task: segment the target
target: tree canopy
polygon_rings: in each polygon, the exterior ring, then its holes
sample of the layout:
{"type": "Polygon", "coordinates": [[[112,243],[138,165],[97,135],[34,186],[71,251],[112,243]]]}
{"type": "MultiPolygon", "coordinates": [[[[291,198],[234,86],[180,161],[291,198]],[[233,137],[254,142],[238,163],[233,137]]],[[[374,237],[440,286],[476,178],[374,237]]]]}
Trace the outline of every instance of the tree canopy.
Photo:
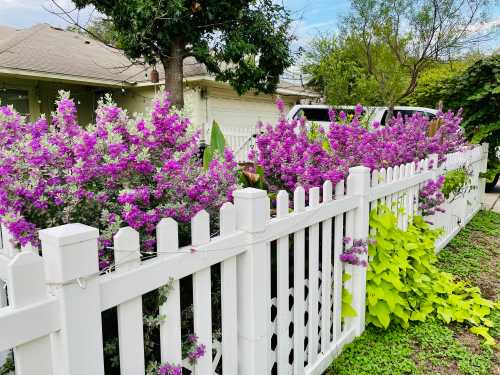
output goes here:
{"type": "Polygon", "coordinates": [[[128,57],[134,60],[140,60],[152,65],[161,64],[165,70],[165,85],[171,92],[171,100],[179,106],[183,106],[183,60],[190,55],[206,66],[208,71],[218,80],[230,83],[238,93],[242,94],[252,89],[267,93],[274,92],[282,72],[292,64],[292,56],[289,45],[292,38],[289,32],[290,16],[283,6],[277,4],[271,0],[171,0],[167,1],[147,0],[73,0],[79,9],[91,4],[100,12],[108,17],[118,35],[119,45],[128,57]]]}
{"type": "Polygon", "coordinates": [[[326,93],[329,102],[338,101],[343,104],[351,104],[355,101],[363,101],[367,104],[383,104],[391,107],[404,101],[416,89],[421,73],[436,62],[448,60],[468,46],[481,40],[484,36],[470,33],[470,25],[483,20],[483,12],[488,0],[351,0],[351,11],[342,21],[340,29],[333,37],[320,37],[312,46],[309,52],[305,71],[313,76],[312,85],[326,93]],[[363,92],[367,87],[372,89],[368,97],[363,92]]]}

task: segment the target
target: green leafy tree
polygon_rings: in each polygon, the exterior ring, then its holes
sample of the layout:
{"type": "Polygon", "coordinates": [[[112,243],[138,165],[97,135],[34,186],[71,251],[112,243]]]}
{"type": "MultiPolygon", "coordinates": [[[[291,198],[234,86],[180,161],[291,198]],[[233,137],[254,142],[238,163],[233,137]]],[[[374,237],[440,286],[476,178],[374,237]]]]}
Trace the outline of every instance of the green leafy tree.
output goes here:
{"type": "MultiPolygon", "coordinates": [[[[384,103],[391,108],[412,94],[417,86],[421,73],[437,61],[444,61],[465,48],[484,39],[482,35],[469,32],[471,24],[485,20],[483,11],[488,4],[488,0],[351,0],[351,11],[343,20],[338,36],[342,42],[334,44],[340,48],[348,50],[345,54],[339,54],[336,47],[330,56],[334,62],[345,61],[345,57],[354,52],[355,67],[363,74],[351,75],[352,78],[373,81],[377,86],[376,93],[384,103]]],[[[323,82],[314,76],[314,69],[308,68],[313,74],[313,82],[318,82],[327,87],[328,78],[336,75],[335,71],[328,75],[323,74],[323,82]]],[[[331,70],[337,69],[338,64],[331,64],[331,70]]],[[[362,86],[357,83],[350,86],[362,86]]],[[[340,76],[346,72],[339,72],[340,76]]]]}
{"type": "Polygon", "coordinates": [[[161,64],[165,71],[165,85],[171,92],[171,100],[179,107],[183,107],[183,60],[189,56],[204,64],[217,80],[229,82],[240,95],[252,89],[270,94],[275,91],[280,76],[292,63],[292,56],[289,46],[292,38],[289,33],[290,15],[283,7],[270,0],[174,0],[168,1],[146,0],[74,0],[75,5],[80,9],[91,4],[112,22],[114,30],[118,35],[119,45],[129,58],[154,65],[161,64]]]}
{"type": "MultiPolygon", "coordinates": [[[[499,158],[500,140],[500,77],[500,53],[492,56],[481,58],[470,65],[470,59],[455,63],[453,70],[447,65],[438,65],[423,74],[418,88],[409,98],[409,103],[421,106],[435,106],[440,102],[445,109],[457,110],[463,108],[463,120],[462,125],[468,139],[474,143],[488,142],[490,146],[489,151],[488,169],[486,176],[489,182],[488,189],[496,185],[500,174],[500,162],[499,158]]],[[[473,55],[472,60],[478,57],[473,55]]]]}
{"type": "Polygon", "coordinates": [[[450,80],[443,95],[443,100],[446,108],[456,109],[463,108],[463,126],[466,136],[474,143],[488,142],[490,146],[489,151],[487,179],[490,183],[490,188],[496,184],[500,175],[500,91],[500,53],[490,57],[479,60],[460,75],[450,80]]]}
{"type": "Polygon", "coordinates": [[[366,105],[382,105],[391,101],[393,96],[408,79],[404,73],[394,69],[395,64],[387,46],[382,43],[373,48],[374,52],[371,61],[372,69],[371,74],[367,67],[368,63],[362,51],[362,41],[355,35],[340,35],[332,37],[320,37],[314,41],[312,47],[306,54],[306,64],[303,69],[311,78],[308,84],[324,94],[328,103],[335,105],[362,103],[366,105]],[[383,81],[385,85],[379,85],[378,80],[383,81]]]}

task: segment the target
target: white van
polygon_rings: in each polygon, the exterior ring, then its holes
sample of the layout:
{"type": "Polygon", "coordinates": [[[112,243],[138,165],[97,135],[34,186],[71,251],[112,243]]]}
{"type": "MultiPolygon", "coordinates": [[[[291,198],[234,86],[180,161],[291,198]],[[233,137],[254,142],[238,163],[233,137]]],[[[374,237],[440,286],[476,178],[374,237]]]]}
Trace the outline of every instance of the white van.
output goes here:
{"type": "MultiPolygon", "coordinates": [[[[287,116],[289,120],[305,117],[307,121],[317,123],[326,128],[330,122],[329,115],[329,111],[331,108],[335,108],[337,112],[343,111],[348,115],[354,114],[354,106],[339,106],[335,107],[327,105],[295,105],[289,112],[287,116]]],[[[385,127],[388,111],[388,107],[363,107],[363,116],[368,116],[369,125],[378,120],[379,124],[385,127]]],[[[399,113],[403,116],[411,116],[416,112],[421,113],[430,120],[435,118],[437,110],[423,107],[397,106],[394,109],[394,117],[399,113]]]]}

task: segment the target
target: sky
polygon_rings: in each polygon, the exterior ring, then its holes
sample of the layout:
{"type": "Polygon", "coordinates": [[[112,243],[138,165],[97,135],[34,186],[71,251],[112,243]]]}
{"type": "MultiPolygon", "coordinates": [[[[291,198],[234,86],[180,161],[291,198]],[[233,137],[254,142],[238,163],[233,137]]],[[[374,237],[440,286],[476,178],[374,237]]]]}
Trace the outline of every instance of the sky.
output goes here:
{"type": "MultiPolygon", "coordinates": [[[[292,32],[298,37],[294,45],[307,48],[310,41],[319,33],[326,33],[334,31],[342,16],[348,13],[350,0],[275,0],[282,2],[290,11],[293,19],[292,32]]],[[[0,0],[0,24],[20,28],[28,27],[37,23],[45,22],[54,26],[65,27],[69,24],[59,17],[50,13],[47,9],[56,10],[51,0],[0,0]]],[[[500,46],[500,4],[498,0],[493,0],[494,4],[489,11],[489,21],[486,25],[497,29],[495,40],[489,43],[491,47],[496,48],[500,46]]],[[[55,0],[66,9],[72,9],[72,0],[55,0]]],[[[79,13],[80,21],[85,22],[93,12],[87,10],[79,13]]],[[[485,25],[476,25],[477,28],[485,28],[485,25]]]]}

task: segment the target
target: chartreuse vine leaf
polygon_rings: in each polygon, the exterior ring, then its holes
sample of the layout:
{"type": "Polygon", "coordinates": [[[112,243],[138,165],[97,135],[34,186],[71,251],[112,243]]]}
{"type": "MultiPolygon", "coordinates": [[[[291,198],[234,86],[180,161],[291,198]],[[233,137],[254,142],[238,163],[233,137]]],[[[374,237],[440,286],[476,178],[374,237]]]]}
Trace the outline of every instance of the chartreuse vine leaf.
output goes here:
{"type": "MultiPolygon", "coordinates": [[[[353,297],[352,295],[347,288],[343,287],[342,292],[342,309],[341,314],[342,318],[350,317],[354,317],[358,316],[356,311],[352,306],[353,297]]],[[[342,275],[342,281],[345,282],[351,279],[353,277],[348,273],[344,272],[342,275]]]]}
{"type": "Polygon", "coordinates": [[[434,244],[440,234],[440,230],[432,229],[421,217],[415,217],[405,232],[397,227],[397,219],[390,209],[384,206],[379,206],[377,212],[373,211],[370,216],[370,225],[374,229],[373,240],[369,244],[369,252],[370,260],[367,272],[367,322],[384,329],[388,328],[392,323],[407,328],[411,321],[425,321],[432,318],[436,318],[446,323],[454,322],[465,323],[472,325],[471,331],[483,337],[487,345],[493,345],[494,341],[487,331],[492,324],[488,316],[496,308],[494,303],[482,297],[479,288],[470,285],[464,281],[458,281],[450,274],[439,270],[435,265],[437,261],[434,244]]]}

